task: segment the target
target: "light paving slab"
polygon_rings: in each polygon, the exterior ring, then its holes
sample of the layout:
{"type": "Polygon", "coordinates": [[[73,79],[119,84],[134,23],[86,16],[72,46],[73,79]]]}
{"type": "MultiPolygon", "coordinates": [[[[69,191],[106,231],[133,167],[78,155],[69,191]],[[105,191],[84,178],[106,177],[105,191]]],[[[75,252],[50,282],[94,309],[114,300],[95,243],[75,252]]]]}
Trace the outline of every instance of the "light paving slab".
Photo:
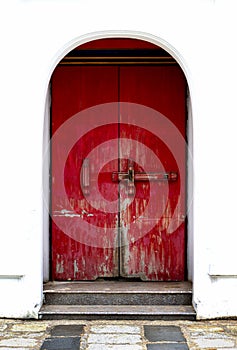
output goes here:
{"type": "Polygon", "coordinates": [[[93,333],[109,333],[107,334],[116,333],[135,334],[140,334],[141,332],[141,327],[137,326],[121,325],[97,325],[99,326],[94,326],[90,327],[90,331],[93,333]]]}
{"type": "Polygon", "coordinates": [[[235,325],[228,325],[226,326],[226,330],[232,334],[237,336],[237,324],[235,325]]]}
{"type": "Polygon", "coordinates": [[[23,323],[24,324],[16,324],[11,327],[11,330],[14,332],[34,332],[32,333],[41,332],[45,332],[48,326],[49,325],[37,323],[37,324],[34,323],[30,324],[32,323],[27,324],[23,323]]]}
{"type": "Polygon", "coordinates": [[[202,349],[215,348],[213,349],[220,348],[231,348],[235,347],[235,343],[233,340],[229,339],[213,339],[201,338],[199,339],[195,339],[194,342],[202,349]]]}
{"type": "Polygon", "coordinates": [[[197,338],[204,339],[230,339],[230,336],[226,334],[222,333],[204,333],[200,331],[199,333],[192,333],[192,336],[197,338]]]}
{"type": "Polygon", "coordinates": [[[223,327],[212,325],[207,324],[193,323],[195,324],[188,325],[188,329],[192,332],[215,332],[219,333],[224,332],[224,331],[223,327]]]}
{"type": "Polygon", "coordinates": [[[117,345],[99,344],[90,344],[87,350],[144,350],[144,349],[143,345],[136,344],[130,345],[126,344],[122,345],[117,345]]]}
{"type": "Polygon", "coordinates": [[[19,347],[15,348],[14,346],[14,348],[12,347],[8,348],[10,347],[0,347],[0,350],[32,350],[32,348],[27,348],[23,347],[25,348],[19,347]]]}
{"type": "Polygon", "coordinates": [[[23,347],[24,349],[27,348],[35,347],[37,344],[36,340],[34,339],[16,338],[12,338],[10,339],[6,339],[0,340],[0,347],[23,347]]]}
{"type": "Polygon", "coordinates": [[[103,336],[100,334],[89,334],[89,335],[87,340],[88,344],[94,343],[92,344],[134,344],[141,343],[142,341],[142,339],[140,335],[134,334],[103,334],[103,336]]]}
{"type": "Polygon", "coordinates": [[[0,324],[0,332],[3,332],[7,327],[7,325],[5,324],[0,324]]]}
{"type": "Polygon", "coordinates": [[[200,327],[199,331],[191,332],[190,333],[188,329],[185,330],[186,337],[187,337],[194,340],[199,339],[229,339],[232,338],[223,331],[224,330],[215,333],[213,332],[207,332],[206,329],[203,329],[200,327]]]}

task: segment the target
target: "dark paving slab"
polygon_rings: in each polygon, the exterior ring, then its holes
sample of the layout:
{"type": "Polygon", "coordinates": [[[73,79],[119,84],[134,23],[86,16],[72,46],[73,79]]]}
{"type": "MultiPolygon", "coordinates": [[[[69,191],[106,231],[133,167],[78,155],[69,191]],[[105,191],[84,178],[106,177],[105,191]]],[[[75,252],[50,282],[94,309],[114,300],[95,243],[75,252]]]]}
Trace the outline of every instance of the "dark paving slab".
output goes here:
{"type": "Polygon", "coordinates": [[[58,325],[54,327],[53,327],[50,332],[51,337],[57,337],[61,336],[68,337],[76,337],[80,336],[83,332],[84,325],[58,325]]]}
{"type": "Polygon", "coordinates": [[[147,350],[189,350],[187,344],[176,343],[168,343],[166,344],[148,344],[147,346],[147,350]]]}
{"type": "Polygon", "coordinates": [[[180,327],[176,326],[150,326],[148,325],[144,327],[145,336],[149,342],[169,341],[170,342],[186,342],[186,341],[181,331],[180,327]]]}
{"type": "Polygon", "coordinates": [[[46,339],[41,347],[41,350],[79,350],[80,348],[80,337],[73,337],[61,338],[58,337],[54,338],[50,338],[46,339]]]}

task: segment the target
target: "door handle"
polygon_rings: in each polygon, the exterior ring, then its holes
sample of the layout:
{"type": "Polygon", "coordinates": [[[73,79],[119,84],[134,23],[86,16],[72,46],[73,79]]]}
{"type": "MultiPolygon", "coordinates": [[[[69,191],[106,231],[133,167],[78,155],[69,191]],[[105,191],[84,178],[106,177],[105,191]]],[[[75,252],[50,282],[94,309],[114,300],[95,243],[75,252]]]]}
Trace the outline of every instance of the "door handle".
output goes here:
{"type": "Polygon", "coordinates": [[[128,172],[113,172],[112,175],[112,181],[117,182],[125,180],[128,180],[128,193],[129,195],[133,195],[135,191],[135,181],[168,181],[172,182],[177,181],[178,177],[178,173],[173,171],[169,172],[154,172],[150,173],[140,172],[135,173],[134,168],[134,164],[133,162],[129,160],[128,165],[128,172]]]}
{"type": "Polygon", "coordinates": [[[172,182],[177,180],[178,179],[178,175],[177,172],[175,172],[171,171],[173,172],[169,172],[163,173],[162,172],[156,173],[137,173],[134,175],[135,181],[170,181],[172,182]]]}
{"type": "Polygon", "coordinates": [[[117,182],[125,180],[127,180],[127,192],[129,196],[133,196],[135,192],[135,186],[134,181],[135,181],[134,162],[130,160],[128,162],[128,171],[126,172],[112,172],[112,180],[113,182],[117,182]]]}

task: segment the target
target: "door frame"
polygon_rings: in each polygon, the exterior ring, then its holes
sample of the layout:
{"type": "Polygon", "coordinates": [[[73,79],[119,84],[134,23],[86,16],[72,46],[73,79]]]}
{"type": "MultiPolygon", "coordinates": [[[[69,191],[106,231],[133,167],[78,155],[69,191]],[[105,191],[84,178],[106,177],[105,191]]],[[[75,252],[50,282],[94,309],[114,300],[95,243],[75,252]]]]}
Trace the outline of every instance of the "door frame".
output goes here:
{"type": "Polygon", "coordinates": [[[76,47],[90,41],[101,39],[114,38],[122,38],[143,40],[154,44],[164,49],[177,61],[187,80],[187,142],[188,146],[187,157],[187,249],[186,257],[187,261],[187,279],[191,281],[193,280],[193,254],[194,248],[193,225],[193,168],[192,155],[193,151],[192,147],[193,141],[192,112],[191,96],[189,86],[189,82],[186,65],[182,57],[176,49],[171,44],[160,38],[145,33],[129,32],[113,31],[111,32],[95,33],[78,38],[74,41],[66,44],[62,49],[51,68],[45,101],[44,122],[43,145],[43,279],[45,282],[50,280],[50,249],[51,249],[49,229],[50,222],[49,218],[50,198],[49,190],[50,191],[49,179],[50,167],[50,117],[51,91],[50,80],[54,70],[62,58],[69,52],[76,47]]]}

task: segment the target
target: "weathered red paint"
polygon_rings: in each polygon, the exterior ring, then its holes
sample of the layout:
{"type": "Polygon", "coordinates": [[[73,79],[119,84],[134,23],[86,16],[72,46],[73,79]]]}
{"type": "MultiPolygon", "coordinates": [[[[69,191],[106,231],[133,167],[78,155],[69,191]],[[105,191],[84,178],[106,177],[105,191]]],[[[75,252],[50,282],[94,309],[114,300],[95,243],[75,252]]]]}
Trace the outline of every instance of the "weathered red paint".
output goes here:
{"type": "MultiPolygon", "coordinates": [[[[57,66],[52,79],[52,136],[56,135],[66,122],[75,114],[96,105],[113,102],[108,118],[109,124],[97,127],[80,137],[68,154],[64,170],[64,182],[67,198],[70,203],[70,212],[66,206],[65,197],[61,190],[59,166],[64,149],[65,139],[71,136],[60,134],[59,142],[52,144],[52,278],[59,280],[93,280],[99,277],[139,277],[144,280],[183,280],[185,276],[185,192],[181,193],[180,179],[185,177],[185,144],[177,144],[181,167],[177,168],[177,161],[169,148],[156,134],[139,125],[139,118],[145,119],[146,115],[139,116],[138,110],[125,102],[146,106],[158,111],[167,117],[185,138],[185,79],[179,66],[57,66]],[[95,227],[103,227],[105,234],[98,239],[95,246],[74,239],[60,228],[56,223],[58,218],[64,221],[64,225],[69,231],[73,231],[73,221],[78,215],[95,227]],[[95,200],[89,203],[90,195],[95,192],[97,184],[101,195],[110,203],[119,199],[116,210],[107,213],[102,204],[95,200]],[[92,170],[102,164],[111,144],[106,145],[109,140],[119,140],[113,146],[118,158],[106,163],[97,175],[92,170]],[[166,181],[141,181],[140,177],[164,172],[178,175],[166,181]],[[146,173],[138,161],[133,162],[132,168],[130,161],[136,156],[138,143],[146,146],[141,157],[146,160],[146,173]],[[116,174],[129,172],[129,168],[134,170],[134,185],[118,178],[116,174]],[[179,224],[173,233],[167,233],[167,229],[174,213],[179,224]],[[149,154],[150,149],[162,165],[158,170],[149,154]],[[88,156],[92,150],[97,152],[92,165],[88,156]],[[150,210],[151,216],[145,216],[144,212],[149,203],[153,203],[150,210]],[[105,153],[100,154],[98,145],[105,143],[105,153]],[[130,223],[139,220],[139,224],[134,231],[130,223]],[[176,205],[180,197],[179,210],[175,212],[176,205]],[[118,122],[109,123],[111,117],[118,122]],[[152,220],[156,223],[149,229],[152,220]],[[127,205],[127,199],[132,202],[127,205]],[[151,201],[151,196],[156,199],[151,201]],[[137,227],[141,227],[139,233],[137,227]]],[[[165,125],[157,125],[158,121],[154,125],[154,131],[157,127],[166,133],[165,125]]],[[[84,125],[77,123],[75,127],[79,134],[84,125]]],[[[79,232],[86,237],[91,232],[79,232]]],[[[93,122],[88,115],[88,123],[93,122]]]]}
{"type": "MultiPolygon", "coordinates": [[[[94,149],[102,142],[118,137],[118,126],[115,124],[98,128],[84,135],[74,146],[68,155],[64,171],[64,180],[65,188],[71,208],[66,210],[65,196],[60,191],[58,167],[65,142],[64,138],[70,138],[70,135],[62,135],[62,140],[52,145],[52,262],[52,278],[60,280],[92,280],[98,277],[112,277],[118,275],[117,249],[104,247],[103,238],[101,243],[97,242],[97,246],[90,246],[72,239],[55,224],[55,220],[60,219],[60,214],[65,223],[66,231],[72,231],[72,216],[80,215],[85,220],[93,225],[104,225],[114,228],[113,236],[106,237],[107,241],[117,241],[117,228],[118,214],[107,213],[106,220],[102,208],[97,210],[90,205],[84,195],[80,183],[80,173],[83,162],[89,152],[94,149]]],[[[65,122],[78,112],[95,105],[116,100],[118,95],[117,76],[117,67],[58,67],[53,75],[52,84],[52,128],[53,138],[59,128],[63,126],[65,122]]],[[[116,193],[118,185],[112,182],[106,194],[111,200],[116,193]]],[[[117,161],[106,165],[105,171],[117,170],[117,161]]],[[[98,179],[91,179],[91,192],[98,179]]],[[[101,179],[100,184],[102,192],[107,185],[101,179]]],[[[102,160],[103,155],[98,155],[98,161],[102,160]]],[[[73,127],[84,128],[78,124],[73,127]]],[[[90,163],[90,168],[97,165],[90,163]]],[[[118,111],[111,110],[112,114],[118,111]]]]}
{"type": "MultiPolygon", "coordinates": [[[[150,188],[150,183],[146,181],[136,183],[136,196],[128,211],[122,219],[126,234],[125,240],[128,244],[122,246],[122,276],[136,276],[146,280],[183,280],[185,276],[185,193],[180,193],[180,179],[185,180],[185,142],[177,143],[180,166],[179,170],[174,156],[169,148],[169,144],[164,144],[161,139],[155,136],[155,131],[158,126],[161,133],[166,133],[167,124],[151,125],[154,134],[135,126],[140,112],[133,108],[129,110],[129,105],[123,104],[120,108],[120,120],[121,124],[120,137],[126,139],[133,138],[148,147],[144,149],[147,173],[163,172],[155,167],[149,154],[150,148],[154,152],[166,172],[178,171],[179,175],[176,181],[169,182],[167,200],[165,192],[167,188],[163,182],[153,182],[153,192],[149,194],[150,188]],[[134,241],[133,236],[135,232],[126,229],[132,217],[140,218],[142,230],[147,231],[146,227],[154,218],[156,212],[157,221],[155,226],[139,239],[134,241]],[[143,217],[142,212],[152,196],[157,199],[150,211],[151,217],[143,217]],[[178,216],[172,220],[177,220],[180,224],[174,232],[168,234],[167,229],[171,219],[174,214],[178,216]],[[175,207],[181,197],[179,210],[175,214],[175,207]],[[159,213],[164,213],[159,221],[159,213]]],[[[142,104],[160,112],[173,123],[185,138],[185,80],[179,67],[175,66],[169,67],[158,66],[154,67],[128,67],[122,66],[120,70],[120,97],[122,101],[142,104]]],[[[135,164],[135,173],[143,172],[137,163],[135,164]]],[[[121,161],[121,171],[126,169],[126,162],[121,161]]],[[[136,149],[130,149],[130,154],[135,153],[136,149]]]]}

